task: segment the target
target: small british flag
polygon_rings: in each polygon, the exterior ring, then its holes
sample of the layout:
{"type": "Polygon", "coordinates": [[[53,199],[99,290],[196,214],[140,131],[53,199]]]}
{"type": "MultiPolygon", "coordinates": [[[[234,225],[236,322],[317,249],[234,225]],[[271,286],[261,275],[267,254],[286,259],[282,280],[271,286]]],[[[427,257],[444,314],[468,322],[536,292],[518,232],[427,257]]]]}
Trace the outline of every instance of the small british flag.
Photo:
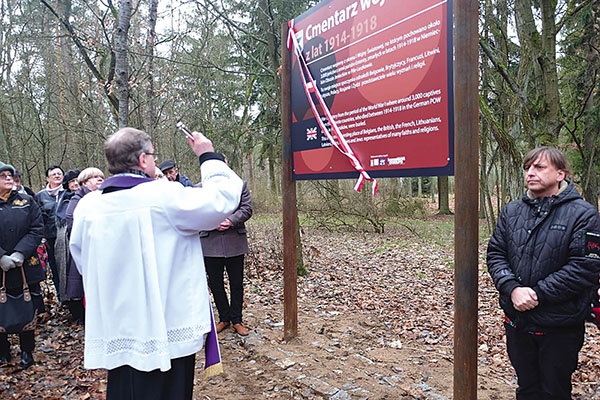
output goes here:
{"type": "Polygon", "coordinates": [[[312,140],[316,140],[317,138],[317,128],[315,127],[311,127],[313,128],[307,128],[306,131],[306,139],[307,141],[312,140]]]}

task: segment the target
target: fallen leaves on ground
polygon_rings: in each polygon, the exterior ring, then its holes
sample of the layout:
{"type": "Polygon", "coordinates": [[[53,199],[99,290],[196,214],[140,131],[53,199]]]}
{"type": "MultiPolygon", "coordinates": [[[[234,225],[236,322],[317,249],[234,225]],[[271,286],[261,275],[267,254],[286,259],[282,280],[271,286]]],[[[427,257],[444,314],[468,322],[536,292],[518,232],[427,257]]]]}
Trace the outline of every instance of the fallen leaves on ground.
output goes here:
{"type": "MultiPolygon", "coordinates": [[[[397,224],[387,223],[384,235],[357,230],[352,232],[302,227],[303,258],[308,274],[297,279],[298,339],[287,342],[283,340],[283,297],[282,232],[280,218],[254,217],[249,224],[251,250],[246,259],[245,301],[244,318],[252,330],[249,338],[241,338],[230,330],[219,334],[225,374],[203,381],[201,377],[202,356],[199,354],[195,399],[253,399],[262,398],[285,399],[452,399],[452,374],[454,327],[454,257],[452,217],[437,217],[426,220],[404,220],[397,224]]],[[[10,366],[0,369],[0,399],[59,399],[78,400],[105,398],[106,372],[101,370],[90,371],[83,368],[83,328],[69,322],[66,310],[58,306],[49,292],[49,312],[38,327],[35,352],[36,364],[27,370],[18,369],[18,346],[15,335],[11,335],[13,359],[10,366]]],[[[480,242],[479,289],[478,340],[478,398],[496,400],[514,398],[515,376],[506,356],[501,315],[497,302],[497,293],[485,269],[484,259],[486,239],[480,242]]],[[[588,324],[585,344],[580,354],[580,366],[574,376],[574,400],[600,399],[600,329],[588,324]]]]}

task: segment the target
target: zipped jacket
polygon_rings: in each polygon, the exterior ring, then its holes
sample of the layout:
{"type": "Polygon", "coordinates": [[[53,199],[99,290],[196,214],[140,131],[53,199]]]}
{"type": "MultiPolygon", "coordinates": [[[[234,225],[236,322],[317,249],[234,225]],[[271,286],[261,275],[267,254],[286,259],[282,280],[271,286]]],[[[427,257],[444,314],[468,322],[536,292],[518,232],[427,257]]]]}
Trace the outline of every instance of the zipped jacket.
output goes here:
{"type": "Polygon", "coordinates": [[[55,215],[60,195],[54,196],[49,193],[47,189],[43,189],[36,194],[35,199],[40,207],[43,214],[44,222],[44,237],[48,239],[49,238],[56,238],[57,234],[56,220],[55,215]]]}
{"type": "Polygon", "coordinates": [[[587,232],[600,233],[600,222],[597,209],[584,201],[572,183],[568,181],[555,196],[543,198],[531,198],[526,194],[521,200],[511,202],[504,208],[488,245],[487,256],[488,270],[500,295],[500,304],[506,315],[516,327],[527,331],[544,332],[581,325],[589,313],[593,291],[597,288],[600,271],[600,261],[585,255],[587,232]],[[537,293],[539,305],[531,310],[519,313],[513,306],[510,295],[516,287],[530,287],[537,293]]]}

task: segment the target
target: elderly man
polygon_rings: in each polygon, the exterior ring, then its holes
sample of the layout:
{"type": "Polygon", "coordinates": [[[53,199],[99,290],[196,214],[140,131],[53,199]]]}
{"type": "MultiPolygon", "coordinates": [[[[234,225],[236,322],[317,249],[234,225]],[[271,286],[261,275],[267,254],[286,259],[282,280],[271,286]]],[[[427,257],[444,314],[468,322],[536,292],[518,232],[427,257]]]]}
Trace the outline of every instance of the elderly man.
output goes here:
{"type": "Polygon", "coordinates": [[[171,159],[167,159],[160,163],[158,167],[164,175],[168,180],[181,183],[183,186],[190,187],[194,186],[190,179],[184,175],[180,173],[178,168],[175,162],[171,159]]]}
{"type": "Polygon", "coordinates": [[[213,144],[200,133],[193,132],[193,139],[188,139],[189,145],[199,158],[203,186],[199,188],[174,185],[167,181],[153,179],[155,172],[155,152],[149,134],[132,128],[123,128],[110,137],[105,144],[105,152],[111,177],[106,180],[99,189],[83,197],[75,210],[70,245],[72,255],[83,278],[86,301],[84,367],[89,368],[103,368],[108,370],[107,399],[191,399],[193,392],[195,353],[205,347],[206,341],[216,337],[209,296],[201,246],[198,236],[200,231],[214,229],[235,210],[239,203],[243,182],[214,152],[213,144]]]}

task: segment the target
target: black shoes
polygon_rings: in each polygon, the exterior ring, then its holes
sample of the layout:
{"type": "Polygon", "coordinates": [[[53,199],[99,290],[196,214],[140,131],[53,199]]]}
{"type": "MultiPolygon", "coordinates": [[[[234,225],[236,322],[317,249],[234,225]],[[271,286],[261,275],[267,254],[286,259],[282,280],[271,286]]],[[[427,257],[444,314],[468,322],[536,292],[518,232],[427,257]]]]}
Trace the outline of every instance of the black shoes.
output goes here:
{"type": "Polygon", "coordinates": [[[11,358],[10,354],[4,354],[0,355],[0,367],[4,366],[4,365],[8,364],[9,361],[10,363],[11,358]]]}
{"type": "Polygon", "coordinates": [[[21,354],[21,358],[20,367],[24,369],[28,368],[34,364],[34,360],[32,355],[31,353],[26,351],[22,351],[21,354]]]}
{"type": "MultiPolygon", "coordinates": [[[[32,353],[25,351],[21,351],[21,360],[19,364],[19,365],[22,369],[26,369],[33,365],[34,363],[34,359],[32,355],[32,353]]],[[[6,365],[10,362],[12,357],[8,354],[1,354],[0,357],[0,367],[2,367],[6,365]]]]}

